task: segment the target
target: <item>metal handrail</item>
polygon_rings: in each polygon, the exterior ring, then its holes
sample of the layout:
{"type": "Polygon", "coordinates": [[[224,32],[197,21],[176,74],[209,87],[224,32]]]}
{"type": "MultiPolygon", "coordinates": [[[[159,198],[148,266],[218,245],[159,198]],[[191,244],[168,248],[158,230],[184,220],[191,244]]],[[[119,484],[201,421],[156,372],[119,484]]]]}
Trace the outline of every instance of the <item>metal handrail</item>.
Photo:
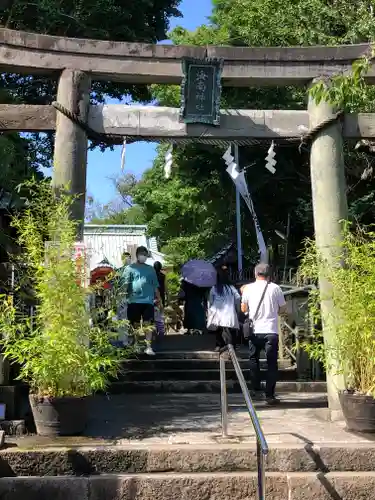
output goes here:
{"type": "Polygon", "coordinates": [[[228,351],[236,373],[246,405],[256,436],[257,471],[258,473],[258,500],[265,500],[265,470],[264,457],[268,452],[268,445],[251,398],[246,382],[235,352],[233,345],[229,344],[220,352],[220,370],[221,392],[221,411],[222,433],[224,437],[228,436],[228,409],[226,383],[226,374],[224,352],[228,351]]]}

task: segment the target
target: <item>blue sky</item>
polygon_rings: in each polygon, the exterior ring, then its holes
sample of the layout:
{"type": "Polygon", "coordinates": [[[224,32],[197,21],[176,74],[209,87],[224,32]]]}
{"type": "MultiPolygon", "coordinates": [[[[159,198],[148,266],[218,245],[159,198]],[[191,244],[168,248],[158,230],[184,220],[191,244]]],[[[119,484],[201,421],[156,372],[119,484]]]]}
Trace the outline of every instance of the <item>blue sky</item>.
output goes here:
{"type": "MultiPolygon", "coordinates": [[[[90,151],[88,155],[87,188],[87,193],[91,196],[98,202],[102,204],[106,204],[116,197],[115,189],[111,180],[121,174],[121,147],[117,147],[112,151],[107,150],[104,154],[97,150],[90,151]]],[[[171,19],[171,29],[178,25],[192,31],[200,25],[205,23],[207,18],[211,13],[212,4],[211,0],[183,0],[180,5],[180,10],[183,14],[183,18],[171,19]]],[[[152,162],[155,155],[155,144],[139,142],[127,146],[126,151],[126,156],[125,171],[135,173],[139,178],[144,171],[152,166],[152,162]]],[[[117,103],[118,101],[111,100],[111,103],[117,103]]]]}

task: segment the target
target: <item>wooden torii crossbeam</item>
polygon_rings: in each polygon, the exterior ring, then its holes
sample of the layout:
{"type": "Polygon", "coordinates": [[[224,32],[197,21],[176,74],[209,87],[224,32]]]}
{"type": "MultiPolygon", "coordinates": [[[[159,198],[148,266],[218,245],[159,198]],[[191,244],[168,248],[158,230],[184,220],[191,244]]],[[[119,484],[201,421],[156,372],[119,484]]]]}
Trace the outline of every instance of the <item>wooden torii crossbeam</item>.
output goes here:
{"type": "MultiPolygon", "coordinates": [[[[330,47],[308,47],[274,48],[169,46],[107,41],[74,39],[14,31],[0,28],[0,71],[43,75],[59,79],[57,101],[61,107],[57,113],[50,107],[1,107],[0,114],[2,129],[23,130],[56,130],[53,183],[58,188],[69,184],[73,193],[81,195],[73,208],[73,216],[83,222],[85,203],[87,151],[87,134],[81,123],[91,126],[94,131],[145,138],[189,138],[197,140],[203,135],[216,139],[291,137],[303,135],[300,127],[320,130],[312,139],[310,161],[314,222],[317,247],[325,261],[332,263],[336,261],[342,238],[341,222],[347,218],[345,171],[343,152],[343,137],[373,137],[373,115],[346,116],[343,128],[336,118],[336,110],[328,103],[323,101],[318,104],[310,98],[307,112],[227,111],[222,113],[222,127],[216,128],[183,125],[177,122],[176,110],[155,109],[151,111],[124,107],[90,107],[89,99],[92,80],[118,81],[136,84],[180,84],[183,76],[181,64],[183,58],[218,58],[224,60],[222,85],[237,87],[280,85],[306,86],[315,81],[349,71],[353,61],[370,52],[370,44],[330,47]],[[80,125],[64,114],[61,109],[67,110],[80,120],[80,125]],[[319,126],[323,123],[328,125],[323,129],[319,126]]],[[[342,418],[338,390],[344,389],[342,376],[336,375],[334,366],[327,376],[328,398],[332,418],[342,418]]],[[[323,331],[326,343],[330,343],[334,331],[329,327],[333,302],[325,299],[331,295],[329,282],[321,280],[323,331]]],[[[366,75],[367,83],[374,83],[375,72],[373,64],[366,75]]]]}

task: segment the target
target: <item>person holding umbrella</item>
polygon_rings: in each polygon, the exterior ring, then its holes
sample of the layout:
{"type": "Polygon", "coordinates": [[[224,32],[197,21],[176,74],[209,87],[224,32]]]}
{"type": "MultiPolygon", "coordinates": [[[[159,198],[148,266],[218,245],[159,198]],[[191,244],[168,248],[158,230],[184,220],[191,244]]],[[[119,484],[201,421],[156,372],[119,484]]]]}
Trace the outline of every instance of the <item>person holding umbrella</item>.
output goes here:
{"type": "Polygon", "coordinates": [[[204,333],[206,330],[206,305],[209,288],[198,287],[182,279],[181,284],[181,290],[180,297],[182,298],[184,305],[184,314],[183,325],[186,330],[185,334],[189,335],[199,333],[204,333]]]}
{"type": "Polygon", "coordinates": [[[184,301],[184,326],[187,330],[187,334],[198,332],[202,333],[206,331],[206,314],[207,298],[210,288],[216,284],[217,273],[213,265],[207,261],[201,260],[191,260],[182,267],[181,295],[184,301]]]}

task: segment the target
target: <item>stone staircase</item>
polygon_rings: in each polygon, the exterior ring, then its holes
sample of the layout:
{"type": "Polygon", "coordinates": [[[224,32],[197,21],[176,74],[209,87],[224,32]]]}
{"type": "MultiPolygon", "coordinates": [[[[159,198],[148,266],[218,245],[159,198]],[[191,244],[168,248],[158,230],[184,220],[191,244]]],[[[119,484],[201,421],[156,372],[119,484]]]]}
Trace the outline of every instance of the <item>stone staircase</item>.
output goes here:
{"type": "MultiPolygon", "coordinates": [[[[127,392],[152,392],[189,393],[220,392],[220,383],[219,360],[218,354],[208,351],[198,351],[189,353],[178,351],[159,352],[155,358],[148,358],[142,357],[125,361],[123,365],[123,372],[118,379],[111,384],[110,392],[113,394],[127,392]]],[[[296,367],[291,365],[289,360],[279,361],[279,374],[277,388],[278,392],[325,392],[326,388],[325,382],[298,381],[296,367]]],[[[229,392],[240,392],[240,388],[232,363],[228,360],[226,364],[227,388],[229,392]]],[[[240,350],[237,355],[246,380],[249,378],[249,374],[247,354],[246,350],[240,350]]],[[[266,372],[266,361],[263,357],[261,361],[262,377],[265,380],[266,372]]]]}
{"type": "MultiPolygon", "coordinates": [[[[176,449],[170,446],[158,447],[109,447],[97,449],[90,448],[25,450],[0,452],[1,463],[0,498],[6,500],[65,500],[69,498],[83,500],[190,500],[195,498],[206,500],[248,500],[257,498],[256,457],[252,446],[240,444],[222,445],[213,444],[205,447],[182,445],[176,449]]],[[[267,462],[266,487],[266,498],[272,500],[373,500],[375,496],[375,474],[373,470],[375,446],[342,445],[332,444],[328,446],[279,446],[271,449],[267,462]]]]}
{"type": "MultiPolygon", "coordinates": [[[[144,392],[191,393],[220,392],[219,355],[213,351],[214,343],[212,335],[198,336],[169,335],[165,337],[161,345],[157,346],[157,355],[153,358],[141,355],[136,359],[126,360],[123,364],[123,371],[118,379],[111,384],[110,393],[115,394],[135,392],[139,393],[144,392]]],[[[289,359],[279,360],[278,392],[325,392],[326,388],[325,382],[309,382],[298,380],[296,366],[291,364],[289,359]]],[[[226,361],[227,392],[240,393],[240,387],[233,367],[230,361],[226,361]]],[[[245,346],[240,346],[237,350],[237,355],[246,380],[249,380],[248,351],[245,346]]],[[[263,380],[266,374],[266,362],[264,355],[261,364],[263,380]]]]}
{"type": "MultiPolygon", "coordinates": [[[[142,358],[125,361],[122,377],[111,390],[119,394],[98,395],[91,400],[90,421],[84,437],[50,439],[34,436],[7,439],[8,448],[0,450],[0,500],[64,500],[68,498],[83,500],[252,500],[257,498],[257,462],[254,432],[229,362],[227,376],[231,390],[228,395],[229,413],[229,437],[223,437],[221,433],[218,357],[202,340],[171,339],[166,342],[155,358],[142,358]]],[[[279,389],[281,404],[276,407],[267,407],[264,402],[254,403],[269,446],[269,452],[266,459],[266,500],[375,500],[375,439],[370,436],[357,436],[345,431],[342,424],[329,422],[324,382],[298,382],[296,370],[286,361],[281,363],[279,389]]],[[[246,377],[247,351],[239,349],[238,354],[246,377]]]]}

